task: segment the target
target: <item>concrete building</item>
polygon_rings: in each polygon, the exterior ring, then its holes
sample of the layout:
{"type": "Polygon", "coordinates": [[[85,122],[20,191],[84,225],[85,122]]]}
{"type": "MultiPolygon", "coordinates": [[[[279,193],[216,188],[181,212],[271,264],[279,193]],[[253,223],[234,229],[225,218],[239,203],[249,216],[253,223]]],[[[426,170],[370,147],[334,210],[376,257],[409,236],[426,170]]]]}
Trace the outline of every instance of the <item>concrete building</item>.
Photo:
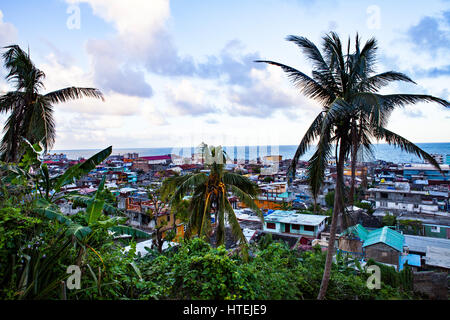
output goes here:
{"type": "Polygon", "coordinates": [[[267,215],[264,219],[264,226],[263,230],[265,231],[277,233],[283,233],[307,237],[313,239],[319,237],[320,233],[325,229],[328,216],[304,214],[299,214],[294,211],[275,210],[274,212],[267,215]]]}
{"type": "Polygon", "coordinates": [[[395,183],[394,186],[381,187],[368,189],[370,196],[369,200],[374,201],[376,210],[381,209],[389,212],[402,211],[431,214],[439,214],[445,216],[449,215],[450,211],[449,200],[449,192],[427,191],[422,191],[410,190],[409,185],[400,187],[400,183],[395,183]]]}

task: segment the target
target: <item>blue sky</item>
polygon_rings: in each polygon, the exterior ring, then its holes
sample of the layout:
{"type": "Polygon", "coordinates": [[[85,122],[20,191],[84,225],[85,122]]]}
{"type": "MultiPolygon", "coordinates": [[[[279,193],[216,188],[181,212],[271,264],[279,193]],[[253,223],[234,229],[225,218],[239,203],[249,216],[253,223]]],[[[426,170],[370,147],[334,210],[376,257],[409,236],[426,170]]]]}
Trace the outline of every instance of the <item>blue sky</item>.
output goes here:
{"type": "MultiPolygon", "coordinates": [[[[259,58],[280,61],[310,74],[311,66],[295,45],[284,40],[290,34],[307,37],[318,45],[325,32],[334,30],[344,39],[359,33],[364,41],[373,36],[379,41],[379,72],[393,70],[404,72],[415,80],[418,85],[395,84],[382,90],[386,93],[409,92],[432,94],[450,101],[450,31],[450,1],[360,1],[338,0],[321,1],[287,0],[226,0],[173,0],[131,1],[91,0],[34,0],[12,1],[0,0],[0,46],[16,43],[25,48],[29,46],[33,60],[46,74],[46,90],[53,90],[70,85],[96,87],[105,94],[106,102],[88,99],[54,106],[57,129],[56,149],[100,148],[112,144],[115,148],[184,146],[197,145],[202,141],[212,144],[232,145],[279,144],[297,144],[320,108],[317,103],[303,97],[278,68],[252,63],[259,58]],[[79,21],[79,28],[69,29],[67,21],[79,21]],[[74,9],[79,10],[79,20],[73,20],[74,9]]],[[[393,112],[388,128],[415,142],[450,142],[450,112],[437,105],[419,104],[393,112]]],[[[11,89],[1,76],[0,91],[5,92],[11,89]]],[[[0,121],[4,121],[6,115],[0,115],[0,121]]]]}

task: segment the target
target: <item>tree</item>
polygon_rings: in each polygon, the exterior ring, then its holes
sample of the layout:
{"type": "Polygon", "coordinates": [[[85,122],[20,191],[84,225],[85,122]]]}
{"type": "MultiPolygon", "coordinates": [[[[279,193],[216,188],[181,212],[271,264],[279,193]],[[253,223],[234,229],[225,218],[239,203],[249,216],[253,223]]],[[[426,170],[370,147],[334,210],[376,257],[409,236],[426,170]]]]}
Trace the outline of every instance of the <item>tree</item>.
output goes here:
{"type": "Polygon", "coordinates": [[[171,201],[172,205],[180,202],[187,194],[192,193],[190,204],[190,209],[191,213],[187,227],[186,236],[188,238],[194,235],[209,237],[212,232],[211,218],[211,214],[214,214],[216,226],[215,231],[217,246],[224,244],[225,240],[225,214],[231,227],[233,234],[239,241],[241,247],[246,257],[246,239],[241,229],[231,204],[228,198],[228,191],[236,196],[250,208],[256,211],[263,221],[263,214],[253,201],[259,192],[258,186],[247,178],[238,174],[224,171],[224,165],[226,162],[226,154],[221,147],[205,146],[204,151],[205,167],[210,170],[208,174],[204,172],[196,173],[191,173],[186,175],[169,178],[163,182],[163,189],[166,194],[171,194],[171,201]]]}
{"type": "MultiPolygon", "coordinates": [[[[147,194],[151,207],[148,212],[150,219],[154,221],[154,231],[152,237],[152,246],[156,247],[159,253],[162,253],[162,250],[165,239],[164,238],[164,233],[167,229],[167,220],[157,219],[166,214],[171,214],[167,198],[155,184],[146,188],[147,194]]],[[[173,223],[176,229],[175,220],[173,223]]]]}
{"type": "Polygon", "coordinates": [[[360,50],[360,36],[356,35],[354,52],[350,53],[350,39],[345,53],[339,36],[333,31],[323,37],[322,54],[316,46],[305,37],[288,36],[287,40],[296,43],[313,64],[312,77],[296,69],[280,63],[266,60],[255,61],[271,64],[282,68],[293,82],[306,97],[314,99],[322,105],[323,109],[309,127],[299,145],[288,170],[288,178],[295,176],[296,167],[300,157],[306,152],[314,141],[318,140],[316,150],[309,162],[307,169],[309,182],[313,195],[317,195],[324,180],[324,171],[334,149],[337,164],[335,196],[327,257],[318,299],[324,299],[329,281],[335,242],[336,232],[340,232],[343,228],[342,212],[344,207],[343,176],[344,163],[350,153],[361,147],[370,152],[372,139],[382,140],[427,160],[440,169],[436,161],[427,153],[406,139],[385,128],[390,114],[395,107],[401,107],[409,103],[428,102],[436,102],[449,108],[450,102],[429,95],[407,94],[382,95],[377,93],[379,89],[393,81],[402,81],[414,83],[411,79],[402,73],[391,71],[375,74],[375,68],[377,44],[374,38],[368,40],[360,50]]]}
{"type": "Polygon", "coordinates": [[[0,113],[10,113],[4,128],[4,135],[0,147],[1,159],[8,162],[15,162],[19,160],[20,156],[20,137],[24,137],[32,144],[42,142],[45,150],[46,151],[52,148],[55,140],[55,123],[53,115],[53,104],[62,103],[84,97],[89,97],[98,98],[104,100],[102,93],[98,89],[92,88],[87,88],[69,87],[51,92],[46,94],[39,93],[44,87],[43,81],[45,77],[44,72],[35,67],[28,54],[21,49],[18,45],[6,46],[7,51],[3,53],[4,65],[8,72],[6,79],[14,85],[15,91],[8,92],[0,97],[0,113]]]}

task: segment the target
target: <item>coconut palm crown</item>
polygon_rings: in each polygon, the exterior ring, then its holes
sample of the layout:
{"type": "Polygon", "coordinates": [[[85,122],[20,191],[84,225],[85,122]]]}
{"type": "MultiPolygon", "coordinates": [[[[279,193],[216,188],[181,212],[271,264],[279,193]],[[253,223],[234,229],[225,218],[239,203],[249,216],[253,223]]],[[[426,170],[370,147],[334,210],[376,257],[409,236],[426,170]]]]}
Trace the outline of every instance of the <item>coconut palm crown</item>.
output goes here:
{"type": "Polygon", "coordinates": [[[218,147],[203,145],[205,167],[208,172],[192,173],[166,179],[163,184],[163,189],[166,194],[171,194],[171,202],[176,203],[180,201],[187,195],[191,195],[190,206],[190,216],[186,236],[190,237],[194,235],[209,237],[212,231],[211,215],[214,214],[215,218],[215,225],[216,245],[222,245],[225,241],[225,215],[231,227],[233,235],[238,239],[242,249],[247,242],[241,229],[232,206],[229,199],[229,194],[233,194],[248,207],[257,212],[263,222],[263,214],[253,201],[259,193],[259,187],[247,178],[239,174],[226,171],[224,168],[226,161],[226,153],[219,145],[218,147]]]}
{"type": "Polygon", "coordinates": [[[296,43],[313,65],[312,77],[296,69],[274,61],[262,60],[257,61],[281,67],[292,81],[306,97],[314,99],[322,105],[322,110],[312,123],[304,135],[297,149],[288,171],[288,180],[294,177],[298,161],[314,142],[318,140],[316,149],[308,164],[308,180],[315,199],[324,180],[324,172],[330,157],[335,153],[337,172],[335,196],[327,258],[321,287],[318,298],[324,299],[329,278],[336,231],[341,232],[343,225],[341,213],[344,207],[343,198],[343,171],[345,161],[351,152],[356,153],[361,146],[366,152],[372,152],[372,140],[382,140],[428,161],[440,170],[438,163],[427,153],[410,141],[386,128],[390,114],[397,107],[423,102],[435,102],[450,108],[450,103],[445,100],[428,95],[418,94],[392,94],[384,95],[377,92],[383,87],[394,81],[416,83],[404,74],[394,71],[375,74],[377,43],[374,38],[369,39],[361,49],[359,36],[356,35],[354,51],[350,52],[350,38],[345,49],[337,33],[331,32],[323,37],[322,52],[306,37],[288,36],[287,40],[296,43]]]}
{"type": "Polygon", "coordinates": [[[0,97],[0,113],[10,113],[3,130],[4,134],[0,146],[0,155],[2,160],[13,162],[17,161],[20,157],[21,150],[19,150],[21,137],[25,138],[32,144],[41,142],[45,151],[51,149],[55,141],[55,123],[53,113],[53,104],[62,103],[84,97],[91,97],[104,100],[102,93],[98,89],[92,88],[69,87],[44,94],[39,92],[45,88],[43,81],[45,77],[44,72],[38,69],[30,59],[30,55],[25,52],[17,45],[4,47],[7,49],[3,54],[4,66],[7,71],[6,80],[12,84],[15,90],[8,92],[0,97]]]}

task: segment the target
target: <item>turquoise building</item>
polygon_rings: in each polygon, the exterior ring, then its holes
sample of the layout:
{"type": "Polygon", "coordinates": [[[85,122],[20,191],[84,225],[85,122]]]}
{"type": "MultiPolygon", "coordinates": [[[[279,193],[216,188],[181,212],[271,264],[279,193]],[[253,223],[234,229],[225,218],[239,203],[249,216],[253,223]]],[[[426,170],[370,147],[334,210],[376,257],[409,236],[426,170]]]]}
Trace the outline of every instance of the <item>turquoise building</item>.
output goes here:
{"type": "Polygon", "coordinates": [[[304,236],[310,238],[317,238],[326,226],[326,220],[328,216],[304,214],[299,214],[294,211],[276,210],[264,217],[264,231],[278,233],[284,233],[294,235],[304,236]]]}

